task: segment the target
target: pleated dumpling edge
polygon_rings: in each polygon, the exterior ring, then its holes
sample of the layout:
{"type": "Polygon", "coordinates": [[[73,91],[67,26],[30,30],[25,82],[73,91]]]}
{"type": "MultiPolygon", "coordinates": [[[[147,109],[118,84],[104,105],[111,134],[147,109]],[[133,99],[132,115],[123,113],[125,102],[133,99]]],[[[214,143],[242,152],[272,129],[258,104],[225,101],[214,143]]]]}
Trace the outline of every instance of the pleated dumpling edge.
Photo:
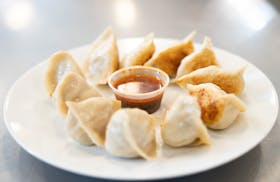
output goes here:
{"type": "Polygon", "coordinates": [[[204,40],[204,41],[200,49],[192,53],[188,56],[185,57],[182,61],[177,71],[176,78],[178,78],[182,76],[198,69],[201,68],[213,65],[217,66],[219,65],[217,60],[215,54],[212,43],[211,39],[209,37],[205,37],[204,40]]]}
{"type": "Polygon", "coordinates": [[[60,113],[65,117],[68,111],[68,108],[66,104],[67,101],[73,101],[78,102],[86,99],[92,97],[101,97],[102,95],[94,86],[90,86],[84,78],[77,74],[73,72],[70,72],[63,77],[57,86],[54,93],[54,100],[60,113]]]}
{"type": "Polygon", "coordinates": [[[154,37],[154,33],[149,33],[139,45],[134,49],[126,54],[120,61],[120,68],[128,67],[129,66],[142,65],[148,61],[151,58],[155,51],[154,37]]]}
{"type": "Polygon", "coordinates": [[[82,69],[85,75],[89,82],[96,85],[103,85],[107,83],[107,80],[111,73],[118,69],[119,65],[119,55],[116,36],[112,29],[109,25],[106,29],[93,43],[86,57],[83,62],[82,67],[82,69]]]}
{"type": "Polygon", "coordinates": [[[79,66],[74,59],[68,52],[64,51],[59,51],[55,53],[48,59],[48,66],[45,75],[45,84],[48,92],[50,96],[53,96],[53,94],[58,84],[65,74],[69,73],[70,72],[74,72],[78,74],[83,77],[85,77],[84,76],[79,66]]]}
{"type": "Polygon", "coordinates": [[[75,126],[71,123],[68,123],[68,131],[73,138],[77,141],[82,144],[88,144],[89,140],[94,144],[98,146],[103,147],[105,142],[105,135],[108,124],[113,113],[120,109],[121,105],[120,101],[107,98],[99,97],[95,97],[79,102],[67,102],[67,106],[69,107],[69,113],[67,114],[72,114],[75,120],[75,126]],[[78,136],[83,136],[83,138],[78,136]]]}
{"type": "Polygon", "coordinates": [[[171,77],[175,77],[176,75],[177,70],[183,58],[187,56],[193,52],[194,50],[193,39],[196,33],[197,32],[193,31],[183,40],[165,49],[160,51],[157,53],[153,55],[154,56],[143,65],[148,66],[149,66],[158,68],[164,71],[171,77]]]}
{"type": "Polygon", "coordinates": [[[106,133],[105,149],[111,154],[119,157],[132,158],[138,157],[142,157],[148,160],[153,159],[157,157],[158,145],[156,140],[155,131],[155,120],[153,116],[142,110],[135,108],[127,108],[125,109],[121,109],[114,113],[108,125],[106,133]]]}

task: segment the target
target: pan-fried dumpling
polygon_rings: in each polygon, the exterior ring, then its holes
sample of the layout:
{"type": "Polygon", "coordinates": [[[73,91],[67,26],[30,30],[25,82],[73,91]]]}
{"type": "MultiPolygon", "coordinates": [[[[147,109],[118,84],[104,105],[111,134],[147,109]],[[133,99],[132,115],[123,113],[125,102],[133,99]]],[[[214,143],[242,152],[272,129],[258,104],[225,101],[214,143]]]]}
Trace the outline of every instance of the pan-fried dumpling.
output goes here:
{"type": "Polygon", "coordinates": [[[107,79],[111,73],[118,69],[118,64],[119,60],[117,44],[116,39],[116,37],[111,27],[108,27],[100,37],[93,43],[87,56],[83,63],[83,71],[85,75],[90,82],[94,84],[105,84],[107,83],[107,79]]]}
{"type": "Polygon", "coordinates": [[[210,83],[203,83],[205,84],[195,85],[187,84],[187,88],[190,94],[196,97],[201,108],[202,114],[202,119],[205,124],[210,128],[215,129],[224,129],[231,125],[240,113],[245,111],[245,105],[238,97],[233,94],[228,94],[221,89],[217,85],[210,83]]]}
{"type": "Polygon", "coordinates": [[[79,67],[78,65],[70,54],[64,51],[59,51],[51,56],[48,60],[48,66],[45,78],[45,81],[46,87],[51,97],[53,95],[53,91],[54,92],[57,85],[61,79],[64,75],[70,72],[74,72],[82,76],[83,76],[82,72],[79,67]]]}
{"type": "Polygon", "coordinates": [[[138,65],[142,65],[149,60],[152,56],[155,50],[155,47],[153,39],[154,39],[154,35],[155,34],[151,33],[149,34],[148,34],[140,45],[135,49],[129,53],[121,60],[120,65],[121,68],[125,67],[138,65]]]}
{"type": "Polygon", "coordinates": [[[189,73],[200,68],[206,67],[212,65],[218,65],[218,63],[216,59],[214,51],[212,46],[211,39],[207,37],[205,37],[203,44],[200,50],[197,51],[184,58],[178,68],[176,78],[177,76],[177,78],[189,73]]]}
{"type": "Polygon", "coordinates": [[[176,79],[176,83],[182,87],[184,88],[187,84],[191,84],[195,85],[203,83],[213,83],[217,85],[222,89],[228,93],[240,94],[243,91],[245,84],[243,77],[243,73],[245,69],[245,67],[243,67],[237,70],[233,71],[228,71],[216,66],[211,66],[203,68],[202,68],[192,72],[191,73],[176,79]]]}
{"type": "Polygon", "coordinates": [[[201,119],[201,113],[200,108],[195,97],[185,94],[177,97],[172,105],[166,113],[164,121],[161,126],[161,132],[163,140],[165,143],[173,147],[179,147],[186,146],[190,144],[209,144],[209,136],[206,128],[203,123],[201,119]]]}
{"type": "Polygon", "coordinates": [[[64,116],[66,116],[68,109],[67,105],[66,107],[66,102],[69,101],[73,101],[78,102],[86,99],[92,97],[98,97],[102,96],[97,90],[97,89],[92,86],[89,85],[84,78],[77,74],[72,72],[71,72],[63,77],[61,81],[58,85],[55,91],[54,96],[57,106],[59,110],[62,114],[64,116]]]}
{"type": "Polygon", "coordinates": [[[176,76],[177,68],[178,68],[180,64],[182,59],[190,54],[194,51],[193,40],[193,38],[195,34],[195,32],[193,32],[187,36],[186,39],[166,49],[161,51],[157,54],[152,57],[149,61],[145,63],[145,66],[149,66],[156,67],[166,72],[170,77],[174,77],[176,76]]]}
{"type": "Polygon", "coordinates": [[[153,117],[144,111],[136,108],[128,108],[119,110],[113,114],[107,128],[106,134],[105,149],[110,153],[116,156],[129,158],[136,157],[140,156],[146,159],[156,158],[157,154],[157,145],[155,135],[155,122],[153,117]]]}
{"type": "Polygon", "coordinates": [[[100,146],[104,146],[106,129],[111,116],[114,112],[121,108],[121,102],[119,101],[101,97],[93,97],[80,102],[67,102],[67,106],[69,107],[68,117],[67,115],[68,123],[68,130],[71,136],[77,141],[82,144],[88,145],[93,144],[100,146]]]}

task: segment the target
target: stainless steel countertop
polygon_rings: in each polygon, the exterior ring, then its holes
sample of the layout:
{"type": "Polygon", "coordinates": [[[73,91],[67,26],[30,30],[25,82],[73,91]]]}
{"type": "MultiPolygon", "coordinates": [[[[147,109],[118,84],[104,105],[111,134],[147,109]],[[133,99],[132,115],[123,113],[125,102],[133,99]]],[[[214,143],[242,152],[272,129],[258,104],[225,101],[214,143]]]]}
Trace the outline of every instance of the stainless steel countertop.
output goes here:
{"type": "MultiPolygon", "coordinates": [[[[90,43],[100,34],[107,25],[112,25],[119,38],[143,36],[152,31],[158,37],[181,38],[194,29],[198,32],[195,40],[201,42],[206,34],[212,38],[214,46],[219,47],[241,56],[254,64],[259,68],[271,79],[279,95],[280,87],[279,75],[280,61],[280,0],[265,1],[261,0],[219,0],[205,1],[201,0],[193,1],[175,0],[171,1],[147,0],[138,1],[134,0],[97,1],[51,0],[45,1],[1,0],[0,5],[0,95],[1,107],[9,88],[23,73],[55,52],[62,49],[66,50],[70,48],[90,43]]],[[[255,148],[240,158],[215,169],[191,176],[175,179],[179,181],[262,181],[271,182],[280,181],[280,121],[279,114],[276,123],[269,135],[255,148]]],[[[28,181],[33,182],[50,181],[54,182],[63,181],[104,181],[99,179],[83,177],[58,169],[36,159],[23,150],[11,137],[4,125],[3,117],[1,117],[0,128],[0,181],[28,181]]],[[[0,114],[3,116],[3,107],[0,114]]]]}

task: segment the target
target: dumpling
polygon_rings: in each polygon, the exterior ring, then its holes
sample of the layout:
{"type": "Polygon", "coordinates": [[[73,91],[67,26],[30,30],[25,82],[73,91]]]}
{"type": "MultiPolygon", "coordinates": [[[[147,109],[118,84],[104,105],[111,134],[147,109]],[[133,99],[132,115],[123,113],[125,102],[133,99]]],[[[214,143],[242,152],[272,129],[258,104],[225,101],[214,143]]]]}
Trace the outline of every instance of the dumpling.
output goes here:
{"type": "Polygon", "coordinates": [[[121,102],[119,101],[101,97],[93,97],[80,102],[67,102],[67,106],[69,107],[68,117],[67,115],[68,123],[68,131],[73,138],[80,143],[86,145],[95,144],[99,146],[104,146],[106,129],[111,116],[114,112],[121,108],[121,102]]]}
{"type": "Polygon", "coordinates": [[[228,71],[216,66],[211,66],[203,68],[202,68],[192,72],[191,73],[176,79],[176,83],[182,87],[184,88],[187,84],[191,84],[195,85],[203,83],[209,83],[207,82],[213,83],[217,85],[222,89],[228,93],[240,94],[243,91],[245,84],[243,77],[243,73],[245,69],[245,67],[243,67],[237,70],[233,71],[228,71]]]}
{"type": "Polygon", "coordinates": [[[231,125],[236,119],[240,112],[245,112],[245,105],[238,97],[233,94],[228,94],[221,89],[217,85],[210,83],[203,83],[205,84],[195,85],[188,84],[187,89],[191,95],[196,97],[201,108],[203,122],[210,128],[215,129],[224,129],[231,125]]]}
{"type": "Polygon", "coordinates": [[[58,85],[55,91],[54,96],[55,101],[59,110],[62,114],[64,116],[66,116],[68,109],[67,105],[66,104],[67,101],[73,101],[78,102],[86,99],[92,97],[98,97],[102,96],[97,90],[95,87],[89,85],[84,78],[77,74],[72,72],[71,72],[63,77],[61,81],[58,85]]]}
{"type": "Polygon", "coordinates": [[[166,49],[161,51],[157,54],[152,57],[149,61],[145,63],[145,66],[149,66],[156,67],[166,72],[170,77],[174,77],[176,76],[177,68],[178,68],[180,64],[182,59],[190,54],[194,51],[193,38],[195,34],[195,32],[193,32],[187,36],[186,39],[166,49]]]}
{"type": "Polygon", "coordinates": [[[68,111],[68,113],[66,117],[67,126],[67,130],[69,134],[74,140],[83,145],[92,145],[94,144],[93,141],[92,141],[84,130],[83,127],[82,129],[78,120],[75,116],[71,110],[71,108],[69,108],[68,111]]]}
{"type": "Polygon", "coordinates": [[[165,118],[161,126],[161,132],[163,140],[165,143],[173,147],[180,147],[185,146],[191,144],[209,144],[209,136],[206,128],[203,123],[201,119],[201,113],[200,108],[197,102],[196,98],[186,94],[184,94],[177,97],[174,102],[166,113],[165,118]]]}
{"type": "Polygon", "coordinates": [[[136,108],[128,108],[119,110],[113,114],[107,128],[106,134],[105,149],[110,153],[116,156],[129,158],[136,157],[140,156],[146,159],[151,159],[157,157],[157,146],[155,134],[155,121],[153,117],[144,111],[136,108]]]}
{"type": "Polygon", "coordinates": [[[82,72],[79,67],[78,65],[70,54],[64,51],[59,51],[51,56],[48,60],[48,66],[45,77],[45,81],[46,87],[51,97],[53,95],[53,91],[54,92],[57,85],[61,79],[64,75],[70,72],[74,72],[80,75],[81,76],[83,76],[82,72]]]}
{"type": "Polygon", "coordinates": [[[178,68],[176,78],[177,76],[177,78],[189,73],[200,68],[206,67],[212,65],[218,65],[218,63],[216,59],[214,51],[212,46],[211,39],[207,37],[205,37],[203,44],[200,50],[197,51],[184,58],[178,68]]]}
{"type": "Polygon", "coordinates": [[[94,84],[106,84],[109,76],[113,72],[118,69],[118,65],[119,59],[116,37],[111,27],[108,27],[98,39],[93,43],[87,56],[83,63],[83,64],[82,68],[85,75],[90,82],[94,84]]]}
{"type": "Polygon", "coordinates": [[[138,65],[142,65],[149,60],[152,56],[155,50],[155,47],[153,39],[154,39],[154,35],[155,34],[151,33],[149,34],[148,34],[140,45],[135,49],[129,53],[121,60],[120,65],[121,68],[131,66],[138,65]]]}

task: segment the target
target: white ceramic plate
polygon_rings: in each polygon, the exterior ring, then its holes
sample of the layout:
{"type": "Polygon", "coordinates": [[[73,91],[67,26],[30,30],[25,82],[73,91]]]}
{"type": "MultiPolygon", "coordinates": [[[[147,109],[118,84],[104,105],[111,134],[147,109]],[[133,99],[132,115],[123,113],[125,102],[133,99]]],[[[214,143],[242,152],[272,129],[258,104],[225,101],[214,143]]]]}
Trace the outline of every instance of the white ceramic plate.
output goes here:
{"type": "MultiPolygon", "coordinates": [[[[175,149],[164,146],[161,151],[158,159],[153,161],[147,161],[140,159],[127,159],[117,158],[110,155],[103,149],[95,147],[84,147],[74,142],[67,134],[65,130],[65,122],[61,119],[48,95],[44,86],[44,76],[47,65],[45,61],[31,69],[20,78],[16,82],[10,90],[6,99],[4,110],[4,114],[6,125],[10,133],[20,146],[21,146],[28,152],[39,159],[47,163],[62,169],[75,173],[88,176],[111,179],[129,180],[160,179],[192,174],[204,171],[219,166],[239,157],[255,147],[269,132],[273,126],[278,112],[278,100],[276,92],[272,84],[269,80],[260,70],[250,63],[239,57],[220,49],[215,49],[217,57],[223,68],[236,69],[244,65],[248,65],[244,74],[246,86],[241,98],[247,104],[247,111],[239,116],[234,124],[226,130],[216,132],[209,130],[213,145],[190,148],[185,148],[175,149]]],[[[142,39],[126,39],[119,41],[120,55],[136,46],[142,39]]],[[[88,46],[83,46],[69,51],[80,62],[88,50],[88,46]]],[[[168,99],[173,99],[177,94],[178,88],[171,87],[167,91],[163,100],[163,106],[168,103],[168,99]]],[[[161,49],[175,42],[175,40],[167,39],[156,39],[157,49],[161,49]]],[[[110,93],[104,89],[104,95],[110,95],[110,93]]]]}

